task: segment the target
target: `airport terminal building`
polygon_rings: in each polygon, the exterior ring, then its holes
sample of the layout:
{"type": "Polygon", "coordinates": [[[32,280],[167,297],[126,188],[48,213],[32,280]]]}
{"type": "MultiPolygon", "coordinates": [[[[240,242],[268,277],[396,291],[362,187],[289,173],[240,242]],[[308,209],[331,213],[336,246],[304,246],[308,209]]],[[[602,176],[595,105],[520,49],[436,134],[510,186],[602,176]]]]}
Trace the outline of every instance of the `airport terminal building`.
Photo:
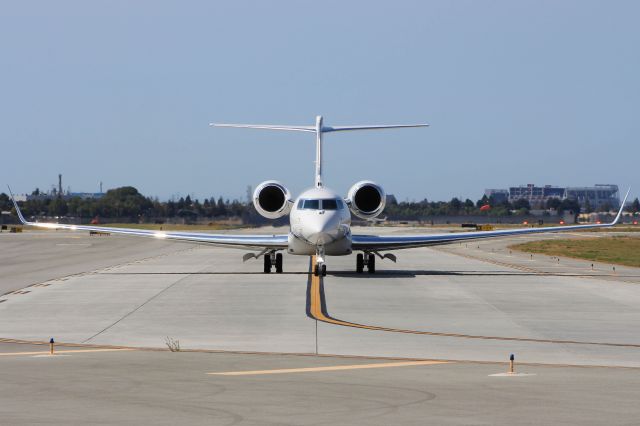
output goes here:
{"type": "Polygon", "coordinates": [[[526,184],[528,185],[515,186],[508,189],[486,189],[485,193],[488,197],[492,197],[498,202],[506,200],[512,203],[520,199],[526,199],[533,208],[544,208],[547,201],[553,198],[564,199],[573,199],[579,202],[582,209],[589,207],[593,211],[606,210],[614,210],[620,207],[619,189],[617,185],[609,184],[597,184],[591,187],[562,187],[551,185],[537,186],[534,184],[526,184]]]}

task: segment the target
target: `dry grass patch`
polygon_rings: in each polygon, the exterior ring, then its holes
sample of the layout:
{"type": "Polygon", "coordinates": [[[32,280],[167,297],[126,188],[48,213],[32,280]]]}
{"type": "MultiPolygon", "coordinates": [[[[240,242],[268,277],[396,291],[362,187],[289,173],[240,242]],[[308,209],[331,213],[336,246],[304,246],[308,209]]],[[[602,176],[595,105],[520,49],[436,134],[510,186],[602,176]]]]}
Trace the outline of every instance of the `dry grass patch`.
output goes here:
{"type": "Polygon", "coordinates": [[[640,238],[630,237],[603,237],[601,238],[550,240],[535,241],[509,246],[513,249],[528,252],[590,260],[591,261],[624,265],[636,267],[640,267],[640,238]]]}

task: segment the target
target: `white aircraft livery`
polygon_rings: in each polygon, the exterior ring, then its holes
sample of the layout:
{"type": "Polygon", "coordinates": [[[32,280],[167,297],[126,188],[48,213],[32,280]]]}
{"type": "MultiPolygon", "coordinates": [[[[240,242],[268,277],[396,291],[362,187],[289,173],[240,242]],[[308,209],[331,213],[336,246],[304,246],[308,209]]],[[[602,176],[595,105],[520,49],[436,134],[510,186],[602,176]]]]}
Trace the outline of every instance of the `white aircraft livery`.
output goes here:
{"type": "Polygon", "coordinates": [[[483,239],[528,234],[564,231],[593,228],[611,227],[619,221],[628,195],[628,191],[614,220],[610,223],[487,231],[400,236],[357,235],[351,232],[351,214],[366,220],[373,220],[384,211],[386,196],[381,186],[371,181],[363,180],[352,186],[344,198],[323,185],[323,135],[327,133],[347,131],[424,127],[429,125],[422,124],[343,126],[324,126],[322,116],[317,116],[315,126],[260,125],[244,124],[212,124],[210,126],[306,132],[316,134],[315,182],[313,187],[305,191],[295,199],[282,183],[275,181],[266,181],[258,185],[253,195],[253,202],[257,211],[266,218],[275,219],[290,214],[290,228],[288,234],[276,235],[239,235],[160,231],[53,223],[33,222],[25,220],[9,188],[16,211],[21,222],[25,225],[43,228],[110,232],[108,233],[150,237],[251,249],[257,251],[243,255],[243,260],[263,257],[265,274],[274,268],[277,273],[283,272],[283,250],[292,255],[315,255],[314,275],[326,275],[326,256],[349,255],[356,251],[356,271],[361,274],[366,268],[370,274],[375,272],[376,257],[396,261],[396,257],[389,251],[483,239]]]}

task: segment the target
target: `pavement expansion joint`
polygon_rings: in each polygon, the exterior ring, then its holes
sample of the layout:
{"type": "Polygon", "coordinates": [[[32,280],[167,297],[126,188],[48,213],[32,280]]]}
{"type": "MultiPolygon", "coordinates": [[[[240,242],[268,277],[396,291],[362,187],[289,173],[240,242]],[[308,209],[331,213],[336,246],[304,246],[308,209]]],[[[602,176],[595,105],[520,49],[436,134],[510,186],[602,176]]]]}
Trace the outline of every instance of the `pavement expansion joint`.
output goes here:
{"type": "Polygon", "coordinates": [[[508,372],[504,372],[502,373],[490,374],[489,377],[525,377],[534,376],[537,374],[533,373],[523,373],[513,372],[515,373],[508,372]]]}

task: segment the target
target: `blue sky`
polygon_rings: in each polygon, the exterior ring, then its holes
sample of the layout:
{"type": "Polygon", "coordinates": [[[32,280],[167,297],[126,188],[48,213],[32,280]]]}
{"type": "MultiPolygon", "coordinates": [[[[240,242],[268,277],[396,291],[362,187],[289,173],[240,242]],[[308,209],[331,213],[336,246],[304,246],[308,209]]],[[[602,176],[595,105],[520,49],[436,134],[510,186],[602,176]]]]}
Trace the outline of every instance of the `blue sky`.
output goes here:
{"type": "Polygon", "coordinates": [[[478,199],[486,188],[530,183],[568,185],[611,183],[633,187],[632,196],[640,194],[639,153],[640,111],[640,2],[541,1],[314,1],[173,1],[5,2],[0,18],[0,141],[3,159],[0,178],[22,194],[38,186],[47,190],[61,172],[73,191],[96,191],[101,180],[107,188],[133,184],[143,193],[164,199],[179,195],[244,197],[247,185],[278,178],[295,193],[313,183],[313,138],[306,134],[208,128],[209,121],[313,125],[315,115],[323,114],[328,125],[410,122],[430,122],[428,129],[349,133],[326,137],[325,184],[345,194],[350,185],[362,179],[374,179],[400,199],[449,199],[454,196],[478,199]]]}

